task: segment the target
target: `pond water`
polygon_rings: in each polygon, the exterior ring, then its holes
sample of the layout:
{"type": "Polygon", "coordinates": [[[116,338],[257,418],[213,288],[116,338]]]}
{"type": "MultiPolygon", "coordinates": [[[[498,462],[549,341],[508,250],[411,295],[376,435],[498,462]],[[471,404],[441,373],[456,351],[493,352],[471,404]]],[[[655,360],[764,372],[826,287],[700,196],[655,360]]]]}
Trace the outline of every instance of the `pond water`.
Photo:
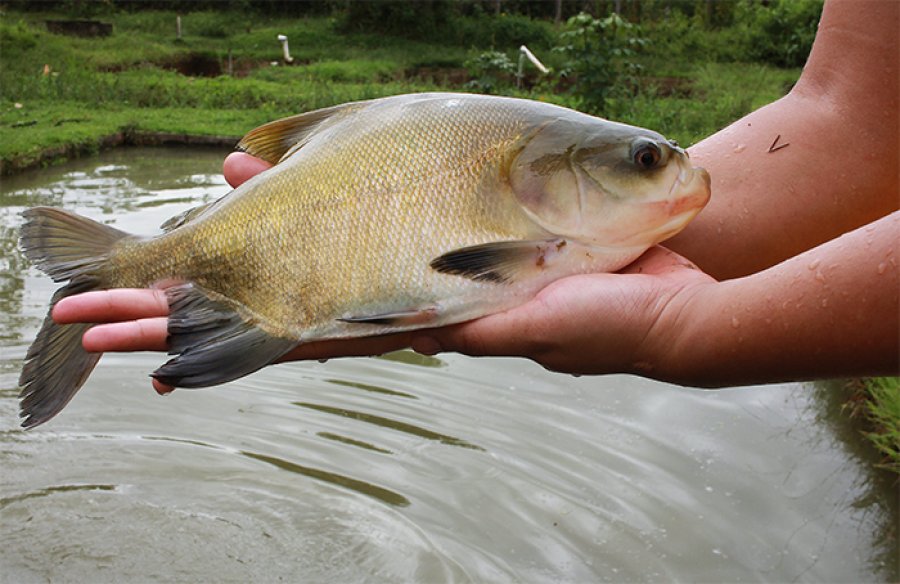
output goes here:
{"type": "Polygon", "coordinates": [[[426,357],[403,351],[385,356],[280,365],[218,388],[179,391],[161,398],[151,390],[148,375],[165,358],[157,353],[106,355],[86,385],[61,416],[28,433],[18,428],[16,382],[25,352],[39,326],[54,285],[26,263],[15,246],[21,210],[34,205],[60,205],[135,233],[150,234],[168,217],[228,192],[220,173],[222,151],[131,148],[3,179],[0,195],[0,244],[3,248],[0,305],[0,582],[192,582],[327,582],[896,581],[895,493],[873,480],[829,402],[827,386],[789,384],[710,391],[686,389],[628,376],[574,377],[550,373],[526,360],[426,357]]]}

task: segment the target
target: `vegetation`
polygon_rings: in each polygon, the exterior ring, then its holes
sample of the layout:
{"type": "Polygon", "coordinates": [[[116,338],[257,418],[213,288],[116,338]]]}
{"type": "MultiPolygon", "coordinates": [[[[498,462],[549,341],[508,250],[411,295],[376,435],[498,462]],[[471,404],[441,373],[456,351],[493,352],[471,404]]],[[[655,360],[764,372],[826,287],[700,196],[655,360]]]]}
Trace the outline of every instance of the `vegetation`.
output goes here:
{"type": "MultiPolygon", "coordinates": [[[[271,2],[229,2],[230,10],[211,10],[210,2],[72,2],[10,3],[0,19],[0,159],[6,172],[39,160],[47,151],[67,146],[66,153],[94,150],[101,136],[147,131],[238,137],[256,125],[275,118],[347,101],[436,89],[502,93],[554,102],[659,130],[688,145],[753,109],[784,94],[800,72],[761,62],[749,65],[729,61],[737,28],[711,29],[689,1],[669,3],[678,8],[668,19],[654,20],[658,3],[646,0],[641,5],[648,44],[629,21],[617,15],[573,15],[566,27],[519,13],[494,14],[495,2],[453,2],[435,0],[422,6],[391,2],[318,4],[271,2]],[[48,33],[45,19],[89,16],[113,23],[112,36],[84,39],[48,33]],[[521,89],[516,87],[515,64],[523,42],[553,69],[547,77],[528,67],[521,89]],[[281,65],[277,34],[288,35],[293,65],[281,65]],[[176,39],[176,15],[181,15],[183,36],[176,39]],[[178,10],[135,10],[172,6],[178,10]],[[35,6],[57,12],[34,12],[35,6]],[[695,58],[704,51],[714,57],[695,58]]],[[[532,3],[504,1],[503,7],[540,12],[532,3]]]]}
{"type": "Polygon", "coordinates": [[[572,79],[569,92],[579,110],[605,114],[611,96],[616,90],[620,93],[633,92],[642,67],[634,58],[639,50],[648,43],[647,39],[640,37],[638,27],[615,13],[600,19],[581,13],[568,20],[565,30],[559,35],[560,44],[553,49],[564,57],[563,64],[559,74],[562,79],[572,79]]]}
{"type": "Polygon", "coordinates": [[[852,417],[862,420],[865,434],[883,457],[881,467],[900,475],[900,378],[894,377],[864,379],[852,382],[848,386],[850,393],[846,408],[852,417]]]}

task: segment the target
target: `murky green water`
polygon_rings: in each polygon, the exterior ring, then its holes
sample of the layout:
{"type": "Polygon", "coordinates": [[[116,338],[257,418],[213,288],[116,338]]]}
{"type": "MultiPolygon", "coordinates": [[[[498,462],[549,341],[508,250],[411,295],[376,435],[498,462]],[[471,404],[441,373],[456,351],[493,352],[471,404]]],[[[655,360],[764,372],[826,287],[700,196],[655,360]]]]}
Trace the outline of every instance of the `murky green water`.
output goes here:
{"type": "Polygon", "coordinates": [[[550,373],[519,359],[426,358],[406,351],[379,358],[284,364],[216,389],[182,390],[161,398],[150,389],[148,375],[164,358],[156,354],[106,355],[82,392],[59,417],[32,432],[18,430],[16,380],[24,354],[43,317],[53,284],[27,265],[15,247],[19,212],[32,205],[60,205],[137,233],[152,233],[165,218],[228,191],[219,173],[223,152],[161,149],[126,149],[3,180],[0,196],[0,310],[0,580],[7,582],[267,582],[290,581],[318,582],[881,581],[896,579],[896,544],[888,540],[894,492],[873,486],[864,464],[849,449],[812,385],[794,384],[706,392],[679,388],[631,377],[576,378],[550,373]]]}

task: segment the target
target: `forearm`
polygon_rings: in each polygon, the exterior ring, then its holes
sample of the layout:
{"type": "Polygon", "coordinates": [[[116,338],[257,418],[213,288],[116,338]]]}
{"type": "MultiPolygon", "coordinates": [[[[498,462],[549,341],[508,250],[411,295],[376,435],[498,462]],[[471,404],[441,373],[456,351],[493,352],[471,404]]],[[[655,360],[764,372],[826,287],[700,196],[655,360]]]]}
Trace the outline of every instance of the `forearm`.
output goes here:
{"type": "Polygon", "coordinates": [[[898,176],[900,172],[900,120],[898,116],[900,81],[896,56],[900,48],[900,2],[827,2],[813,52],[799,82],[789,95],[749,115],[691,148],[692,162],[708,169],[712,178],[712,198],[706,209],[680,234],[664,245],[689,258],[719,280],[755,273],[898,209],[898,176]]]}
{"type": "Polygon", "coordinates": [[[894,211],[898,206],[897,185],[898,161],[896,124],[877,133],[870,133],[871,145],[853,136],[857,131],[833,111],[824,109],[810,97],[791,95],[740,120],[727,129],[698,144],[691,152],[693,162],[708,169],[712,178],[712,199],[707,207],[684,232],[664,245],[696,262],[705,271],[720,279],[739,277],[759,271],[894,211]],[[770,146],[780,134],[780,149],[769,152],[770,146]]]}
{"type": "Polygon", "coordinates": [[[666,377],[681,384],[708,387],[856,375],[897,374],[900,367],[900,245],[900,211],[752,276],[705,286],[684,303],[667,310],[678,335],[670,350],[662,349],[666,377]]]}

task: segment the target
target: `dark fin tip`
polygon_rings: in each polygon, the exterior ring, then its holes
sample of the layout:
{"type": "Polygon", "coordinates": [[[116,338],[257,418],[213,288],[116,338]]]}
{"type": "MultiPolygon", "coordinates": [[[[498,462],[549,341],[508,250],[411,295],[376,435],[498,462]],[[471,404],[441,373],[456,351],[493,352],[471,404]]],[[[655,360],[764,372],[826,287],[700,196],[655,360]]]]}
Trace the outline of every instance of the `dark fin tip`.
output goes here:
{"type": "Polygon", "coordinates": [[[217,300],[200,287],[190,284],[174,286],[167,290],[170,308],[168,326],[170,353],[178,355],[153,372],[152,377],[168,385],[179,387],[205,387],[224,383],[247,375],[273,362],[298,344],[298,340],[272,336],[254,324],[243,319],[226,300],[217,300]]]}

